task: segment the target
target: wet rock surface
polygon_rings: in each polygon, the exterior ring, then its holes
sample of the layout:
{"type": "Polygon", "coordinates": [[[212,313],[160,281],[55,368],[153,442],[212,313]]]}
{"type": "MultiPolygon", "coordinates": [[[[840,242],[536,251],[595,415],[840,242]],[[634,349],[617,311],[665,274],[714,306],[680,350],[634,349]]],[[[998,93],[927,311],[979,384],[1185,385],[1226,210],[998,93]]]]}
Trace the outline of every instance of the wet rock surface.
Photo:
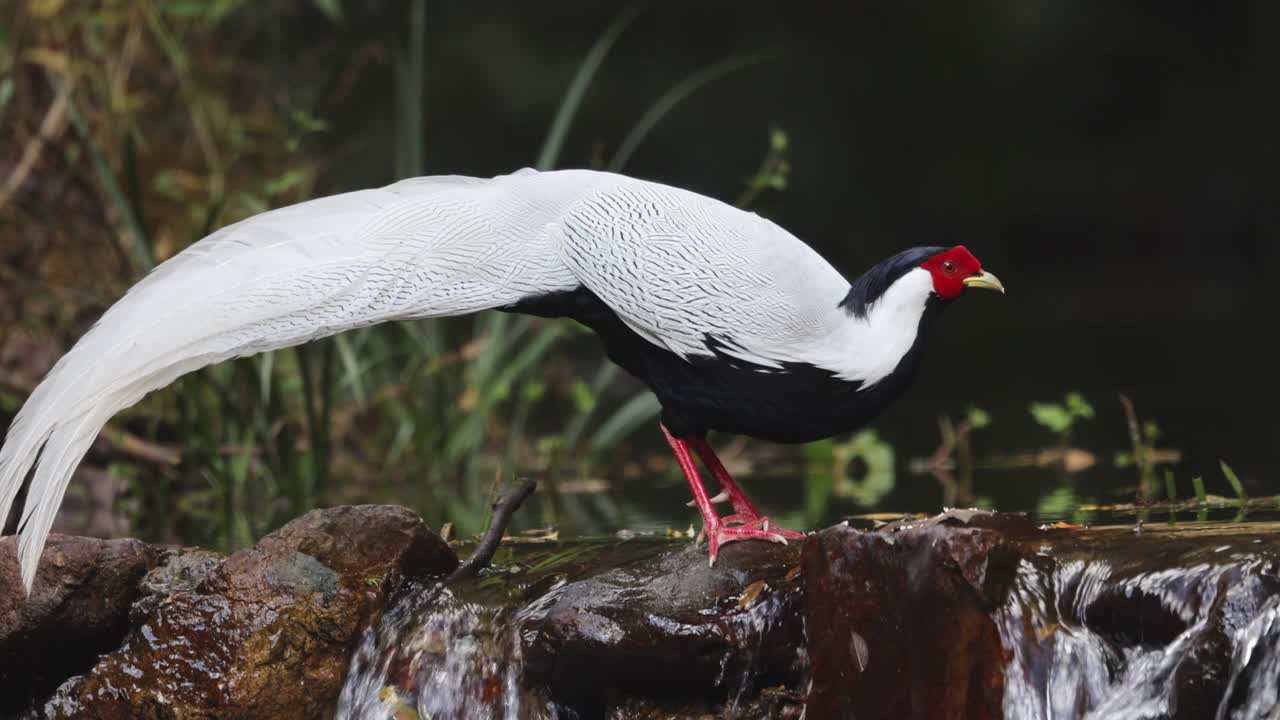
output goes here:
{"type": "Polygon", "coordinates": [[[163,550],[131,539],[113,540],[51,535],[29,597],[22,587],[17,559],[17,537],[0,538],[0,689],[0,717],[18,711],[33,698],[47,694],[66,678],[91,668],[98,654],[115,648],[129,628],[129,607],[140,595],[139,580],[160,561],[163,550]]]}
{"type": "Polygon", "coordinates": [[[448,585],[407,586],[359,651],[339,707],[338,718],[390,717],[477,718],[543,718],[798,717],[806,661],[799,612],[798,547],[746,542],[724,548],[715,568],[708,567],[705,547],[650,541],[597,542],[516,548],[508,559],[480,577],[448,585]]]}
{"type": "Polygon", "coordinates": [[[815,630],[808,636],[814,682],[806,702],[814,717],[849,718],[959,717],[980,719],[1001,717],[1003,662],[1000,637],[989,613],[1006,591],[1017,559],[1016,552],[1005,552],[1003,535],[995,530],[937,523],[898,531],[860,532],[847,528],[834,528],[814,536],[804,550],[805,623],[815,630]]]}
{"type": "Polygon", "coordinates": [[[1280,536],[1277,526],[1228,524],[1156,528],[1037,526],[1020,515],[956,511],[926,519],[902,520],[867,532],[843,526],[811,534],[801,547],[748,543],[727,547],[714,571],[705,566],[705,549],[661,544],[637,547],[560,543],[555,552],[576,557],[547,571],[549,550],[515,548],[503,567],[474,582],[409,588],[365,641],[344,691],[338,717],[529,718],[797,718],[1052,718],[1244,718],[1276,716],[1280,661],[1280,600],[1276,591],[1280,536]]]}
{"type": "Polygon", "coordinates": [[[520,613],[520,631],[527,678],[546,687],[556,700],[588,716],[600,714],[620,699],[642,697],[649,699],[723,697],[727,702],[754,697],[761,687],[794,684],[804,675],[803,628],[792,620],[800,610],[799,582],[786,576],[798,565],[796,547],[759,543],[729,545],[714,568],[707,568],[705,548],[689,547],[559,586],[520,613]]]}
{"type": "Polygon", "coordinates": [[[385,506],[355,506],[316,511],[300,517],[250,547],[219,561],[207,554],[179,555],[141,584],[148,594],[135,605],[131,628],[118,651],[102,656],[90,671],[63,684],[43,708],[48,717],[143,718],[215,717],[224,718],[310,718],[331,715],[358,634],[382,603],[383,593],[404,574],[445,573],[457,565],[452,551],[409,510],[385,506]]]}
{"type": "MultiPolygon", "coordinates": [[[[487,718],[861,718],[1250,718],[1280,716],[1280,525],[1219,522],[1108,528],[1040,527],[1017,515],[961,511],[891,523],[870,531],[834,526],[787,546],[751,542],[728,545],[714,568],[707,567],[705,546],[662,539],[508,542],[481,576],[445,584],[439,578],[457,564],[452,551],[403,508],[344,508],[309,514],[231,557],[116,542],[114,572],[85,581],[88,559],[49,565],[48,600],[24,611],[38,629],[62,618],[73,629],[108,624],[123,639],[90,670],[64,684],[45,707],[56,717],[194,717],[487,718]],[[75,588],[113,587],[99,606],[75,588]]],[[[23,625],[0,613],[0,631],[23,625]]],[[[31,636],[12,628],[0,640],[31,636]]]]}

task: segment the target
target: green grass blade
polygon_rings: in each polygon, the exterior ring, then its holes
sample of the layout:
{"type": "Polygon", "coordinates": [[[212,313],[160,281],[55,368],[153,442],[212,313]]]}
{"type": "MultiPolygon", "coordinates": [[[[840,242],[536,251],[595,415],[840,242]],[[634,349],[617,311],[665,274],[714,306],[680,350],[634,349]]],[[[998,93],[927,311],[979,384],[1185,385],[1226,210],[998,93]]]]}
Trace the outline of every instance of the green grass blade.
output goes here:
{"type": "Polygon", "coordinates": [[[762,51],[745,55],[737,55],[718,62],[694,73],[665,92],[641,117],[624,138],[607,167],[609,171],[618,172],[626,165],[637,148],[653,129],[675,106],[701,88],[736,71],[758,63],[776,54],[776,51],[762,51]]]}
{"type": "Polygon", "coordinates": [[[397,53],[395,65],[396,97],[396,141],[393,145],[395,172],[398,178],[416,177],[425,174],[425,156],[424,141],[425,137],[424,106],[425,72],[425,39],[426,5],[425,0],[413,0],[409,10],[407,46],[407,56],[397,53]]]}
{"type": "MultiPolygon", "coordinates": [[[[571,451],[576,446],[596,408],[594,402],[589,405],[577,408],[574,415],[569,422],[563,434],[562,445],[567,451],[571,451]]],[[[619,370],[616,364],[606,359],[600,365],[588,388],[588,392],[593,400],[614,380],[619,370]]]]}
{"type": "Polygon", "coordinates": [[[269,401],[271,395],[274,364],[276,355],[275,351],[268,351],[258,356],[256,360],[258,372],[259,396],[259,401],[262,406],[266,406],[269,401]]]}
{"type": "MultiPolygon", "coordinates": [[[[145,231],[115,174],[112,170],[87,125],[72,94],[68,99],[67,113],[90,158],[99,182],[104,192],[124,222],[128,233],[132,235],[131,241],[122,244],[122,250],[132,266],[136,277],[141,277],[155,267],[155,260],[145,231]]],[[[63,81],[54,71],[46,71],[46,77],[56,92],[61,92],[63,81]]]]}
{"type": "Polygon", "coordinates": [[[613,412],[598,428],[591,436],[588,447],[590,455],[596,455],[604,451],[657,415],[662,407],[654,394],[647,389],[639,392],[613,412]]]}
{"type": "Polygon", "coordinates": [[[506,392],[519,377],[544,354],[563,331],[563,325],[553,324],[546,327],[525,345],[513,359],[492,375],[488,382],[480,386],[482,391],[476,405],[457,427],[453,429],[445,447],[444,456],[447,461],[454,461],[479,444],[490,409],[506,396],[506,392]]]}
{"type": "Polygon", "coordinates": [[[8,107],[15,93],[15,87],[13,77],[7,75],[0,79],[0,124],[3,124],[3,120],[8,107]]]}
{"type": "Polygon", "coordinates": [[[1241,482],[1236,474],[1229,465],[1220,459],[1219,461],[1221,469],[1224,475],[1233,488],[1238,498],[1241,502],[1245,502],[1249,499],[1241,482]]]}
{"type": "Polygon", "coordinates": [[[350,387],[357,403],[361,406],[367,405],[368,395],[364,381],[364,374],[357,351],[353,348],[353,337],[341,333],[334,336],[333,340],[343,367],[344,383],[350,387]]]}
{"type": "Polygon", "coordinates": [[[555,166],[572,122],[591,82],[609,52],[621,34],[639,13],[639,6],[633,4],[622,11],[598,38],[582,61],[567,88],[537,158],[536,169],[549,170],[555,166]]]}
{"type": "Polygon", "coordinates": [[[424,118],[426,15],[426,0],[413,0],[409,21],[409,82],[406,112],[410,133],[406,139],[409,143],[406,148],[413,163],[410,171],[416,176],[425,172],[425,123],[424,118]]]}
{"type": "Polygon", "coordinates": [[[1206,502],[1206,495],[1203,478],[1199,476],[1195,476],[1192,480],[1194,490],[1198,503],[1203,504],[1206,502]]]}

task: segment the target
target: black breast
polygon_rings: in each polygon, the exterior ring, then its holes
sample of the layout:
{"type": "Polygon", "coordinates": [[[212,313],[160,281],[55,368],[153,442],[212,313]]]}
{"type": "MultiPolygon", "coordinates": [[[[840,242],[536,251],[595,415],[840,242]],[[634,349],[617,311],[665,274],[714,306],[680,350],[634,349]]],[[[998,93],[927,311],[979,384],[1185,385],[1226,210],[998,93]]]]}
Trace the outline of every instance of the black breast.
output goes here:
{"type": "MultiPolygon", "coordinates": [[[[676,436],[700,435],[711,429],[783,443],[809,442],[856,429],[877,415],[904,391],[917,365],[922,332],[894,372],[875,385],[860,392],[860,383],[841,380],[828,371],[807,364],[789,364],[778,370],[750,364],[724,354],[714,339],[708,338],[708,355],[685,359],[642,338],[624,324],[593,292],[581,287],[573,291],[545,295],[522,301],[503,310],[546,317],[569,317],[587,326],[601,338],[609,358],[652,389],[663,406],[662,420],[676,436]]],[[[934,313],[927,309],[926,318],[934,313]]]]}

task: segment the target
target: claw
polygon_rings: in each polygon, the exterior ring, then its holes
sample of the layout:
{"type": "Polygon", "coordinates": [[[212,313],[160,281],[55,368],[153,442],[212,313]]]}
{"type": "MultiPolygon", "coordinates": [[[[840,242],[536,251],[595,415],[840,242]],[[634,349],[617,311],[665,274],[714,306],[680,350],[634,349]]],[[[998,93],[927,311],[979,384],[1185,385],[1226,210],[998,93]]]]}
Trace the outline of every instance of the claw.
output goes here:
{"type": "MultiPolygon", "coordinates": [[[[729,501],[729,495],[727,491],[722,490],[722,491],[709,499],[712,504],[720,504],[729,501]]],[[[685,503],[687,507],[696,507],[696,500],[691,500],[685,503]]]]}
{"type": "Polygon", "coordinates": [[[703,520],[703,527],[695,543],[705,536],[709,545],[709,566],[714,567],[721,545],[742,540],[755,539],[787,545],[789,538],[796,539],[806,537],[801,533],[771,526],[769,518],[761,515],[736,485],[703,438],[695,438],[694,442],[698,452],[720,483],[721,491],[713,498],[708,497],[690,452],[690,443],[671,434],[664,424],[659,424],[693,492],[695,501],[689,504],[698,508],[703,520]],[[733,512],[725,518],[718,517],[712,505],[726,501],[733,505],[733,512]]]}

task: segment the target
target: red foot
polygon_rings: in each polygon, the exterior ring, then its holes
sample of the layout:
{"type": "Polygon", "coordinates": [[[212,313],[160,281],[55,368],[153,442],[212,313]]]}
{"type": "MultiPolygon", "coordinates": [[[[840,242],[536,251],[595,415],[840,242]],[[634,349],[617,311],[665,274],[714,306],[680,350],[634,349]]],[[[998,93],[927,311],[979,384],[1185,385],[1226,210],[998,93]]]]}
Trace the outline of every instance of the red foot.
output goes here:
{"type": "Polygon", "coordinates": [[[725,526],[734,523],[740,523],[739,527],[748,528],[753,528],[781,536],[787,539],[801,539],[805,537],[805,533],[791,530],[774,525],[767,516],[759,516],[749,519],[743,518],[741,513],[736,513],[720,519],[725,526]]]}
{"type": "Polygon", "coordinates": [[[786,544],[787,540],[806,537],[802,533],[771,525],[769,518],[762,516],[736,484],[703,438],[693,438],[687,441],[676,438],[662,425],[663,432],[687,480],[704,523],[703,531],[710,541],[710,563],[714,565],[720,546],[732,542],[748,539],[757,539],[786,544]],[[734,509],[734,513],[724,518],[717,516],[689,452],[690,446],[696,451],[714,475],[734,509]]]}
{"type": "MultiPolygon", "coordinates": [[[[730,527],[720,525],[715,527],[710,527],[706,529],[710,547],[709,554],[709,565],[714,566],[720,547],[731,542],[753,539],[762,540],[783,544],[787,544],[787,539],[778,530],[768,531],[760,528],[743,525],[730,527]]],[[[800,533],[793,534],[803,537],[800,533]]],[[[790,533],[793,531],[784,531],[790,533]]]]}

